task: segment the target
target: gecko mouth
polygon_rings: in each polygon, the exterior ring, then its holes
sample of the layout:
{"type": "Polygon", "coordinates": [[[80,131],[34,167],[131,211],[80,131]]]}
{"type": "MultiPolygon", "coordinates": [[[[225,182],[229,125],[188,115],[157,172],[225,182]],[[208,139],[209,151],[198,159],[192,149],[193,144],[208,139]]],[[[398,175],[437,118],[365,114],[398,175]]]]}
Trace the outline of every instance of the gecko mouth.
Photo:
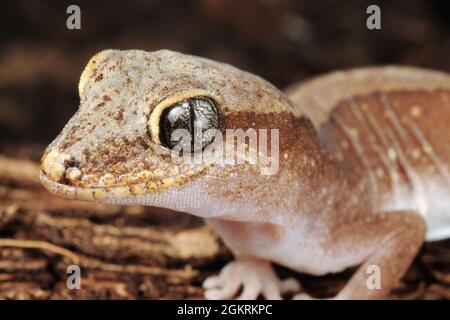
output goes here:
{"type": "Polygon", "coordinates": [[[82,172],[78,163],[65,154],[50,150],[42,157],[41,162],[40,178],[41,182],[51,193],[70,199],[89,201],[97,201],[111,203],[120,203],[127,204],[138,197],[153,194],[158,194],[172,186],[184,184],[187,178],[201,171],[202,167],[192,168],[173,177],[169,176],[163,176],[153,179],[149,176],[152,172],[146,171],[140,172],[143,174],[135,174],[139,178],[133,179],[126,179],[120,183],[114,183],[115,178],[111,175],[105,180],[105,176],[100,177],[95,181],[90,181],[87,183],[82,183],[82,172]],[[102,184],[97,186],[97,182],[102,184]]]}
{"type": "MultiPolygon", "coordinates": [[[[183,199],[187,199],[186,194],[190,195],[194,194],[193,190],[197,187],[191,185],[191,189],[187,192],[177,188],[168,188],[169,186],[162,183],[157,191],[151,187],[157,183],[141,183],[133,185],[122,185],[107,187],[86,187],[72,186],[57,182],[49,178],[43,170],[40,170],[40,179],[45,188],[52,193],[67,199],[87,201],[95,201],[117,205],[142,205],[162,208],[166,208],[183,212],[189,212],[200,206],[194,201],[188,201],[187,204],[178,200],[183,199]]],[[[202,197],[197,196],[194,200],[200,201],[202,197]]]]}
{"type": "Polygon", "coordinates": [[[122,185],[107,187],[76,187],[54,181],[47,176],[43,170],[40,170],[40,179],[45,188],[50,192],[68,199],[72,199],[88,201],[103,201],[108,202],[108,199],[115,199],[141,195],[150,191],[147,184],[143,183],[132,185],[122,185]]]}
{"type": "Polygon", "coordinates": [[[176,185],[180,186],[190,177],[201,172],[203,168],[197,168],[174,177],[167,177],[157,181],[149,181],[136,183],[122,184],[110,186],[73,186],[60,182],[54,180],[46,174],[44,170],[40,169],[40,179],[45,188],[52,193],[65,198],[70,199],[88,201],[96,201],[119,204],[134,204],[129,200],[140,196],[160,194],[172,186],[176,185]]]}

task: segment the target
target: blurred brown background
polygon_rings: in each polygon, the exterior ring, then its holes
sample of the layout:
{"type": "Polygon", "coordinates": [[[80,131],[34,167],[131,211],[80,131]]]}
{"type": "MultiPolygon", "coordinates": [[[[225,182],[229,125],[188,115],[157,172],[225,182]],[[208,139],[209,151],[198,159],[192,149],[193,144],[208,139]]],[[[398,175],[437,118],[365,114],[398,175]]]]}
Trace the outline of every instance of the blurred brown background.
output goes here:
{"type": "Polygon", "coordinates": [[[207,57],[226,62],[264,77],[281,88],[299,80],[335,69],[378,64],[405,64],[450,71],[450,6],[448,1],[413,0],[409,1],[393,0],[389,1],[333,0],[300,1],[296,0],[207,0],[185,1],[144,0],[136,1],[37,1],[2,1],[0,5],[0,151],[13,154],[19,152],[18,145],[33,145],[31,156],[35,158],[39,150],[55,136],[78,107],[77,84],[79,76],[90,56],[103,49],[110,48],[155,50],[165,48],[207,57]],[[366,6],[376,3],[381,6],[382,14],[382,30],[369,31],[366,27],[366,6]],[[66,7],[71,4],[79,4],[82,14],[82,30],[67,30],[66,25],[66,7]]]}
{"type": "MultiPolygon", "coordinates": [[[[79,76],[89,58],[98,51],[108,48],[154,50],[166,48],[226,62],[259,75],[282,88],[294,82],[331,70],[369,65],[392,64],[412,65],[450,71],[450,2],[443,0],[376,1],[340,0],[206,0],[184,1],[145,0],[135,1],[0,1],[0,298],[75,299],[202,298],[201,282],[207,275],[216,273],[231,257],[216,236],[198,220],[181,214],[139,207],[124,208],[65,200],[52,196],[39,185],[36,164],[18,159],[38,160],[43,148],[55,137],[78,107],[77,87],[79,76]],[[83,269],[82,290],[68,290],[66,286],[66,267],[75,260],[83,269]],[[371,31],[366,28],[366,9],[369,4],[378,4],[382,11],[382,29],[371,31]],[[67,30],[66,25],[66,7],[76,3],[81,9],[81,30],[67,30]]],[[[408,298],[435,299],[450,298],[450,241],[426,244],[403,280],[392,294],[390,298],[408,298]]],[[[320,278],[297,274],[278,268],[282,276],[299,276],[304,288],[315,296],[325,297],[334,295],[350,276],[349,272],[320,278]]]]}

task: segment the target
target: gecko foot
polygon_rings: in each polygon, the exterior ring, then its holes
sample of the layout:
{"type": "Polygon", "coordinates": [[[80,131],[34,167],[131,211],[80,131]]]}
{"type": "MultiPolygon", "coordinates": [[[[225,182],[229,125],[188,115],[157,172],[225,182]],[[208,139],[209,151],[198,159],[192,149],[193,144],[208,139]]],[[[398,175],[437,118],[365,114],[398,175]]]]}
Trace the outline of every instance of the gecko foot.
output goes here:
{"type": "Polygon", "coordinates": [[[203,284],[205,291],[205,298],[210,300],[223,299],[230,299],[235,298],[241,287],[243,292],[236,298],[242,300],[252,300],[257,299],[260,294],[266,299],[272,300],[281,299],[284,293],[297,292],[300,290],[300,286],[296,279],[290,278],[284,280],[280,280],[273,270],[270,262],[254,258],[240,258],[237,260],[229,263],[223,268],[218,276],[212,276],[206,279],[203,284]]]}
{"type": "Polygon", "coordinates": [[[309,295],[305,293],[299,293],[295,295],[292,298],[292,300],[315,300],[314,298],[309,295]]]}

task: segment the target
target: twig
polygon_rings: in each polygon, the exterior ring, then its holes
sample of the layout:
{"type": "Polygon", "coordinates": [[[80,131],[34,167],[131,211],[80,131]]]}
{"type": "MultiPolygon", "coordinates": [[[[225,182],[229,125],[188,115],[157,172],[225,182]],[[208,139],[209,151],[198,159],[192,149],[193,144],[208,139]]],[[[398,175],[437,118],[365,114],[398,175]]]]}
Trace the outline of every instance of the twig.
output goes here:
{"type": "Polygon", "coordinates": [[[85,256],[80,256],[80,264],[84,267],[96,270],[108,271],[112,272],[125,273],[135,274],[137,273],[154,276],[159,276],[178,277],[182,279],[191,279],[194,277],[199,275],[198,271],[193,269],[188,265],[182,269],[171,269],[154,266],[139,265],[133,264],[122,265],[118,264],[109,263],[93,258],[89,258],[85,256]]]}
{"type": "Polygon", "coordinates": [[[8,158],[4,156],[0,155],[0,178],[16,181],[25,185],[40,186],[39,175],[39,168],[37,164],[31,161],[25,160],[21,160],[8,158]]]}
{"type": "Polygon", "coordinates": [[[66,257],[73,261],[74,263],[78,263],[79,259],[78,255],[77,255],[69,250],[43,241],[33,240],[29,240],[7,239],[0,239],[0,247],[11,247],[31,249],[37,249],[49,251],[66,257]]]}

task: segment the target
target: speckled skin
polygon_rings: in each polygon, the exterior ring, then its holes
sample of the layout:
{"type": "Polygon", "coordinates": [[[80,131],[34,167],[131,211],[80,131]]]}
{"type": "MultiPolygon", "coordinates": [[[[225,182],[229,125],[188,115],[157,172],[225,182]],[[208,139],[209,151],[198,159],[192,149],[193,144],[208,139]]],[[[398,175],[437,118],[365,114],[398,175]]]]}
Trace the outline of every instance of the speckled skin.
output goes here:
{"type": "MultiPolygon", "coordinates": [[[[415,69],[388,67],[336,73],[290,88],[287,96],[262,79],[225,64],[164,50],[155,52],[106,50],[91,58],[80,80],[80,108],[61,133],[46,150],[41,160],[41,180],[49,190],[64,197],[124,204],[138,204],[165,207],[203,217],[219,234],[236,256],[236,260],[225,267],[219,276],[207,279],[204,284],[206,298],[235,298],[240,286],[244,288],[239,298],[254,299],[260,294],[269,299],[281,298],[283,293],[300,289],[293,279],[279,280],[271,268],[270,260],[297,271],[320,275],[358,265],[359,269],[336,298],[343,299],[367,299],[384,297],[404,273],[424,240],[427,224],[434,228],[427,231],[430,240],[450,236],[449,208],[449,178],[450,148],[444,137],[449,137],[450,79],[446,74],[415,69]],[[280,149],[279,172],[274,175],[262,175],[257,165],[175,164],[159,141],[159,120],[163,110],[176,102],[195,96],[206,96],[215,101],[223,118],[221,131],[232,128],[279,129],[280,149]],[[367,267],[377,265],[381,271],[381,289],[371,290],[367,286],[367,267]]],[[[309,298],[304,293],[296,298],[309,298]]]]}

